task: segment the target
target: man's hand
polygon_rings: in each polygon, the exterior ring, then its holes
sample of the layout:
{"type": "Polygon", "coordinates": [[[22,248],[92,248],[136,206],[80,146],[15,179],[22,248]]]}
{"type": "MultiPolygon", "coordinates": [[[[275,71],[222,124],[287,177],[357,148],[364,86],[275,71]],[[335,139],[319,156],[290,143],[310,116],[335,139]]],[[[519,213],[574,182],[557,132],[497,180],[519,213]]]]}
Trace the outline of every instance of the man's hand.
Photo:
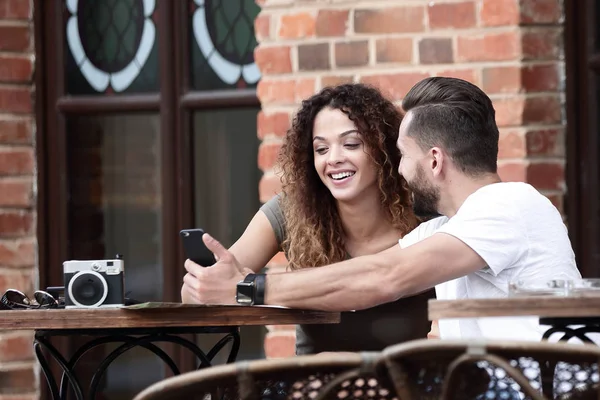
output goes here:
{"type": "Polygon", "coordinates": [[[209,250],[213,252],[217,261],[213,266],[205,267],[199,265],[188,259],[184,265],[187,271],[182,288],[182,301],[187,303],[208,304],[235,304],[236,284],[245,278],[247,274],[252,273],[252,270],[242,268],[237,260],[232,253],[231,253],[215,239],[205,233],[203,236],[203,240],[209,250]]]}

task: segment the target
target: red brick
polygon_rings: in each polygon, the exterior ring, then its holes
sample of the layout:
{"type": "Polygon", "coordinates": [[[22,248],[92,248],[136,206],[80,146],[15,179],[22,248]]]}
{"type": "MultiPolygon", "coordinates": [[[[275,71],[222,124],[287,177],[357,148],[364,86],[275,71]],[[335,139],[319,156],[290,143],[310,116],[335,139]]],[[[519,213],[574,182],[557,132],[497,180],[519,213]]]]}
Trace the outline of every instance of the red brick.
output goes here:
{"type": "Polygon", "coordinates": [[[4,178],[0,180],[0,206],[9,207],[29,207],[33,205],[33,186],[31,178],[14,178],[12,179],[4,178]]]}
{"type": "Polygon", "coordinates": [[[348,26],[349,10],[319,10],[316,21],[316,35],[322,37],[345,36],[348,26]]]}
{"type": "Polygon", "coordinates": [[[316,78],[302,78],[296,80],[295,90],[296,94],[295,101],[300,102],[305,99],[315,94],[316,82],[316,78]]]}
{"type": "Polygon", "coordinates": [[[282,16],[280,22],[279,37],[286,39],[294,39],[312,37],[315,35],[316,23],[315,17],[311,13],[302,12],[304,13],[299,13],[282,16]]]}
{"type": "Polygon", "coordinates": [[[519,0],[483,0],[480,11],[480,18],[482,26],[493,26],[514,25],[518,25],[520,19],[519,4],[518,5],[519,0]]]}
{"type": "Polygon", "coordinates": [[[392,100],[401,100],[412,87],[418,82],[428,77],[429,75],[425,73],[396,73],[398,74],[375,75],[365,76],[361,78],[361,82],[378,87],[381,91],[386,92],[392,100]]]}
{"type": "Polygon", "coordinates": [[[419,43],[419,58],[421,64],[438,64],[453,63],[454,58],[453,53],[452,39],[448,38],[424,38],[419,43]]]}
{"type": "Polygon", "coordinates": [[[376,48],[376,63],[385,63],[389,62],[394,63],[411,63],[413,60],[413,42],[412,38],[385,38],[381,39],[377,39],[375,44],[376,48]]]}
{"type": "Polygon", "coordinates": [[[263,111],[259,111],[257,119],[257,127],[258,137],[262,140],[268,135],[273,134],[280,137],[286,136],[285,135],[290,126],[290,117],[288,113],[278,112],[267,114],[263,111]]]}
{"type": "Polygon", "coordinates": [[[32,141],[32,122],[28,119],[4,119],[0,116],[0,143],[7,144],[30,144],[32,141]]]}
{"type": "Polygon", "coordinates": [[[324,87],[332,86],[336,86],[341,84],[352,83],[354,82],[354,76],[350,75],[346,76],[334,75],[336,76],[325,76],[321,77],[321,86],[324,87]]]}
{"type": "Polygon", "coordinates": [[[3,293],[9,288],[16,289],[30,296],[33,292],[34,283],[33,278],[32,270],[31,269],[27,270],[4,270],[0,271],[0,292],[3,293]]]}
{"type": "Polygon", "coordinates": [[[520,57],[520,50],[519,35],[517,31],[511,31],[500,33],[491,33],[483,35],[479,34],[475,36],[459,36],[457,43],[457,62],[482,61],[494,61],[515,60],[520,57]]]}
{"type": "Polygon", "coordinates": [[[0,394],[17,394],[30,392],[36,379],[36,374],[32,365],[28,367],[23,367],[0,370],[0,394]]]}
{"type": "MultiPolygon", "coordinates": [[[[30,393],[14,394],[7,395],[4,395],[0,394],[0,400],[39,400],[39,397],[40,398],[38,394],[34,392],[30,393]]],[[[32,384],[32,390],[34,390],[34,386],[32,384]]]]}
{"type": "Polygon", "coordinates": [[[368,65],[369,59],[369,47],[367,41],[357,41],[355,42],[344,42],[336,43],[334,49],[336,67],[355,67],[368,65]]]}
{"type": "Polygon", "coordinates": [[[564,194],[545,194],[545,195],[550,201],[558,210],[561,214],[564,214],[564,194]]]}
{"type": "Polygon", "coordinates": [[[267,267],[272,268],[270,269],[277,267],[283,267],[287,266],[288,262],[287,258],[283,252],[279,252],[267,263],[267,267]]]}
{"type": "Polygon", "coordinates": [[[24,113],[32,113],[32,96],[29,88],[21,87],[0,87],[0,110],[5,112],[24,113]]]}
{"type": "Polygon", "coordinates": [[[527,132],[525,137],[526,139],[526,144],[527,154],[533,156],[564,156],[565,152],[564,143],[564,135],[562,129],[543,129],[541,130],[532,130],[527,132]]]}
{"type": "Polygon", "coordinates": [[[4,334],[0,336],[0,362],[9,362],[33,360],[33,333],[26,331],[19,331],[9,334],[4,334]]]}
{"type": "Polygon", "coordinates": [[[27,0],[0,0],[0,19],[22,20],[26,20],[30,18],[31,14],[31,1],[27,0]]]}
{"type": "Polygon", "coordinates": [[[514,96],[510,98],[498,99],[493,100],[493,104],[496,114],[496,122],[499,127],[514,126],[518,126],[522,124],[523,116],[523,112],[525,105],[525,99],[521,96],[514,96]]]}
{"type": "Polygon", "coordinates": [[[522,35],[521,39],[522,55],[524,60],[533,59],[537,60],[548,59],[559,59],[562,38],[560,29],[553,28],[538,28],[525,31],[522,35]]]}
{"type": "Polygon", "coordinates": [[[527,182],[534,186],[539,190],[564,190],[565,186],[565,177],[564,164],[557,162],[544,162],[542,163],[531,163],[527,171],[527,182]]]}
{"type": "Polygon", "coordinates": [[[549,65],[530,65],[522,68],[522,85],[525,90],[529,92],[548,91],[557,91],[559,88],[559,79],[558,66],[554,63],[549,65]]]}
{"type": "Polygon", "coordinates": [[[492,67],[484,68],[482,72],[482,90],[488,94],[505,93],[515,93],[520,91],[521,87],[521,69],[517,66],[500,66],[496,67],[492,67]]]}
{"type": "Polygon", "coordinates": [[[499,159],[514,158],[522,158],[526,156],[526,149],[525,140],[523,132],[517,129],[504,129],[500,130],[499,145],[499,152],[498,157],[499,159]]]}
{"type": "Polygon", "coordinates": [[[356,33],[396,33],[421,32],[425,30],[424,20],[425,14],[424,7],[408,7],[401,7],[377,9],[359,9],[355,10],[354,19],[354,29],[356,33]]]}
{"type": "Polygon", "coordinates": [[[530,24],[543,24],[558,23],[561,15],[560,5],[558,0],[521,0],[520,9],[521,23],[530,24]]]}
{"type": "Polygon", "coordinates": [[[260,13],[257,17],[254,22],[254,27],[256,39],[260,42],[261,41],[271,38],[271,30],[270,26],[271,20],[270,15],[262,13],[260,13]]]}
{"type": "Polygon", "coordinates": [[[12,237],[32,234],[34,226],[33,220],[33,216],[31,212],[15,210],[4,210],[0,212],[0,237],[12,237]]]}
{"type": "Polygon", "coordinates": [[[17,83],[30,82],[32,78],[33,68],[33,61],[28,57],[9,55],[0,57],[0,83],[17,83]]]}
{"type": "Polygon", "coordinates": [[[0,26],[0,51],[9,51],[22,52],[30,49],[30,28],[27,26],[0,26]]]}
{"type": "Polygon", "coordinates": [[[482,75],[483,89],[487,94],[504,93],[529,92],[550,91],[556,91],[558,88],[558,73],[557,66],[553,64],[551,65],[532,65],[523,67],[513,66],[504,66],[484,68],[482,75]]]}
{"type": "Polygon", "coordinates": [[[281,190],[281,181],[279,176],[274,174],[264,174],[261,178],[259,184],[259,198],[261,203],[264,203],[271,199],[274,195],[278,194],[281,190]]]}
{"type": "Polygon", "coordinates": [[[257,96],[262,104],[295,104],[295,94],[296,84],[295,80],[278,80],[276,81],[272,80],[262,79],[258,81],[257,90],[257,96]]]}
{"type": "Polygon", "coordinates": [[[479,80],[479,76],[477,71],[473,69],[460,69],[456,70],[444,70],[440,71],[435,74],[437,76],[448,77],[452,77],[465,80],[478,86],[480,86],[479,80]]]}
{"type": "Polygon", "coordinates": [[[502,181],[509,182],[526,182],[526,162],[516,162],[498,163],[498,173],[502,181]]]}
{"type": "Polygon", "coordinates": [[[263,46],[259,46],[255,49],[254,54],[255,62],[263,74],[279,74],[292,72],[292,68],[290,52],[290,46],[265,47],[263,46]]]}
{"type": "Polygon", "coordinates": [[[315,44],[303,44],[298,46],[298,67],[300,71],[328,70],[331,67],[330,62],[330,47],[328,43],[319,43],[315,44]]]}
{"type": "Polygon", "coordinates": [[[9,175],[32,174],[34,169],[34,158],[33,149],[29,148],[4,148],[0,150],[0,175],[9,175]]]}
{"type": "Polygon", "coordinates": [[[30,239],[8,240],[0,241],[0,266],[4,267],[17,268],[33,267],[35,264],[35,258],[37,251],[36,245],[34,240],[29,238],[30,239]]]}
{"type": "Polygon", "coordinates": [[[270,142],[266,143],[264,142],[260,144],[258,152],[258,164],[259,168],[263,171],[269,170],[273,168],[277,160],[281,146],[281,142],[270,142]]]}
{"type": "Polygon", "coordinates": [[[523,123],[557,123],[561,121],[561,116],[562,108],[558,96],[552,96],[542,96],[530,97],[526,99],[525,106],[523,113],[523,123]]]}
{"type": "Polygon", "coordinates": [[[266,333],[264,347],[266,358],[270,359],[275,358],[280,358],[291,357],[295,355],[295,343],[296,341],[294,332],[278,331],[266,333]]]}
{"type": "Polygon", "coordinates": [[[267,325],[266,327],[268,331],[295,331],[295,329],[296,329],[294,325],[267,325]]]}
{"type": "Polygon", "coordinates": [[[427,10],[429,19],[429,25],[431,29],[466,28],[474,27],[476,24],[476,11],[475,2],[471,1],[466,2],[454,3],[430,3],[427,10]]]}

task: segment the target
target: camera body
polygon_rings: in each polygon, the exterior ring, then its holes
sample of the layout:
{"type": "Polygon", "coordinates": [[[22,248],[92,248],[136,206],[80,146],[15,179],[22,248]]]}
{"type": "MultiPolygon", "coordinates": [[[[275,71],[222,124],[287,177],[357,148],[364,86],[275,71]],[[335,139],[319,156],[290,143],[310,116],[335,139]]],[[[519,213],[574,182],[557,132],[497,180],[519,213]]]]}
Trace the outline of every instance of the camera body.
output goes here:
{"type": "Polygon", "coordinates": [[[124,305],[124,262],[120,259],[112,260],[77,260],[65,261],[63,264],[64,278],[65,308],[100,308],[120,307],[124,305]]]}

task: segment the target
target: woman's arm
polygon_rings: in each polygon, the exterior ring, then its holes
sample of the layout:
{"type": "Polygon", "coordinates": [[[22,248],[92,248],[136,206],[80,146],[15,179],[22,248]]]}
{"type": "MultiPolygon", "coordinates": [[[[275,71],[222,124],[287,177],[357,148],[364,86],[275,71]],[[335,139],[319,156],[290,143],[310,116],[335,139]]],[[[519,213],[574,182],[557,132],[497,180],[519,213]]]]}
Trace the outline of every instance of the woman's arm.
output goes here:
{"type": "MultiPolygon", "coordinates": [[[[255,272],[260,271],[279,250],[279,246],[272,225],[263,211],[259,210],[252,219],[242,235],[229,249],[242,267],[250,269],[255,272]]],[[[184,284],[181,290],[182,303],[196,303],[193,298],[193,292],[184,284]]]]}

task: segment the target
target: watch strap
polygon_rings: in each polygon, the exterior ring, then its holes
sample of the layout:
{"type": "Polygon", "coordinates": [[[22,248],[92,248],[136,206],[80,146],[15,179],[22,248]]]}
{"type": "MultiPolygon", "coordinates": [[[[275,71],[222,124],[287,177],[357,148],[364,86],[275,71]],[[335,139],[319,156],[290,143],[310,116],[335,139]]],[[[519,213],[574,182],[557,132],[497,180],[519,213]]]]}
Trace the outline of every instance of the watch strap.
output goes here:
{"type": "Polygon", "coordinates": [[[249,283],[253,283],[254,285],[253,295],[252,302],[253,305],[264,305],[265,288],[266,276],[265,274],[256,274],[252,273],[245,276],[244,282],[249,283]]]}

